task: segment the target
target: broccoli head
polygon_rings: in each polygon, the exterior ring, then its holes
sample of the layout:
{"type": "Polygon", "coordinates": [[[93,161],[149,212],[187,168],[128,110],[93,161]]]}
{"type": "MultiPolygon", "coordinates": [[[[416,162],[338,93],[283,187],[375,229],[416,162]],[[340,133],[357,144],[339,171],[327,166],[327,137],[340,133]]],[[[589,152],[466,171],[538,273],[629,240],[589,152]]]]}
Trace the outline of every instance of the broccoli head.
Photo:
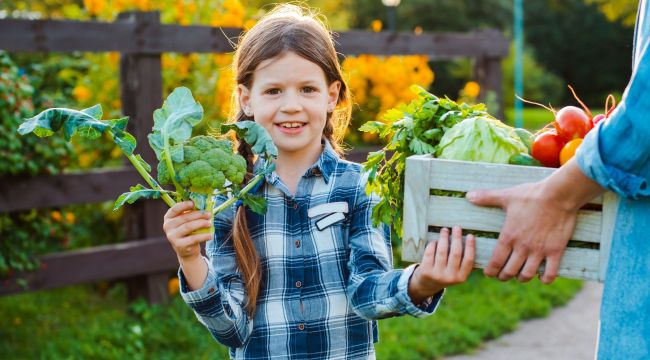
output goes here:
{"type": "MultiPolygon", "coordinates": [[[[206,194],[211,194],[213,190],[223,188],[226,180],[238,185],[243,182],[246,171],[246,160],[241,156],[233,152],[231,143],[226,140],[220,140],[207,136],[195,136],[183,145],[183,161],[173,163],[179,184],[193,193],[206,194]]],[[[173,183],[165,161],[160,161],[158,165],[158,181],[163,185],[173,183]]]]}

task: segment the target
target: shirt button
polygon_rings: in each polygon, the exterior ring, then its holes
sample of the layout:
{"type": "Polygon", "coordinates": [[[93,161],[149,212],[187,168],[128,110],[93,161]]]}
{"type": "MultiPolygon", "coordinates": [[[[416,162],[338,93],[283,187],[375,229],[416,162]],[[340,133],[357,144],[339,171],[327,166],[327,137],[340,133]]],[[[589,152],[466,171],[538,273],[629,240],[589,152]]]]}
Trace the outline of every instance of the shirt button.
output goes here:
{"type": "Polygon", "coordinates": [[[295,286],[298,288],[300,288],[302,285],[301,281],[296,281],[295,286]]]}
{"type": "Polygon", "coordinates": [[[294,210],[297,210],[298,208],[298,203],[296,202],[292,202],[292,206],[294,210]]]}
{"type": "Polygon", "coordinates": [[[301,324],[298,325],[298,329],[301,331],[303,331],[305,329],[305,325],[301,323],[301,324]]]}
{"type": "Polygon", "coordinates": [[[296,240],[295,243],[296,248],[299,248],[301,246],[301,242],[300,240],[296,240]]]}
{"type": "Polygon", "coordinates": [[[216,291],[215,290],[214,288],[210,288],[208,291],[208,294],[212,294],[216,291]]]}

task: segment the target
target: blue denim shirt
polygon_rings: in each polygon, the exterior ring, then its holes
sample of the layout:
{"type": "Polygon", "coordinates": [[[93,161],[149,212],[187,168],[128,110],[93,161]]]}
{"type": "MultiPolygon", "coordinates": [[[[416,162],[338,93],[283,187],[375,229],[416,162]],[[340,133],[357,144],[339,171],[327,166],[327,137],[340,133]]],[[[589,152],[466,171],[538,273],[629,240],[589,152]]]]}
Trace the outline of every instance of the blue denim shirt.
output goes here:
{"type": "Polygon", "coordinates": [[[601,326],[599,338],[598,359],[650,359],[650,47],[650,8],[648,2],[644,0],[640,2],[634,43],[635,47],[632,76],[621,102],[610,118],[600,123],[585,139],[576,156],[578,164],[584,173],[605,188],[615,192],[621,196],[612,243],[601,308],[601,326]]]}

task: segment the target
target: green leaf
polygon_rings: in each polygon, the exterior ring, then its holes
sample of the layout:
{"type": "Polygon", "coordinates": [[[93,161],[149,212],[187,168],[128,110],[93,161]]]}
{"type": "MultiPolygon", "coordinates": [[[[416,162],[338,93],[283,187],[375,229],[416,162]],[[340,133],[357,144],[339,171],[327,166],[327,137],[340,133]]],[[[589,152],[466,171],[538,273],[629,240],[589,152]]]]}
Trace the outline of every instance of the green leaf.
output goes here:
{"type": "Polygon", "coordinates": [[[374,133],[379,133],[385,129],[388,125],[384,123],[377,121],[368,121],[359,128],[359,130],[363,132],[374,133]]]}
{"type": "Polygon", "coordinates": [[[267,205],[265,197],[249,194],[251,193],[246,193],[242,198],[244,205],[250,208],[254,212],[258,214],[263,215],[266,213],[267,205]]]}
{"type": "Polygon", "coordinates": [[[158,132],[162,135],[164,140],[167,137],[177,142],[181,142],[185,141],[191,137],[193,127],[201,121],[203,116],[203,109],[201,105],[195,101],[189,89],[185,87],[180,87],[175,89],[167,98],[164,102],[162,108],[154,111],[154,133],[158,132]]]}
{"type": "Polygon", "coordinates": [[[137,161],[141,164],[146,171],[150,173],[152,169],[150,164],[147,163],[141,156],[142,155],[137,154],[135,157],[137,161]]]}
{"type": "Polygon", "coordinates": [[[207,196],[204,194],[202,194],[190,192],[189,194],[189,198],[193,201],[196,209],[202,211],[206,210],[207,200],[207,196]]]}
{"type": "Polygon", "coordinates": [[[245,142],[251,146],[252,150],[255,154],[262,155],[268,158],[269,157],[277,158],[277,149],[270,135],[264,127],[253,121],[243,121],[234,123],[221,125],[221,130],[223,134],[232,129],[240,139],[243,138],[245,142]]]}
{"type": "Polygon", "coordinates": [[[389,109],[383,116],[382,118],[388,122],[392,122],[400,120],[404,115],[403,111],[398,110],[399,109],[394,109],[389,109]]]}
{"type": "Polygon", "coordinates": [[[148,199],[156,199],[161,198],[164,193],[172,193],[171,191],[161,190],[156,190],[145,188],[143,185],[139,184],[135,186],[130,188],[130,192],[124,193],[118,197],[114,205],[113,211],[118,209],[126,203],[131,204],[138,200],[143,198],[148,199]]]}
{"type": "Polygon", "coordinates": [[[86,110],[88,113],[72,109],[62,108],[54,108],[48,109],[31,118],[25,119],[18,129],[18,133],[22,135],[33,133],[40,137],[46,137],[63,128],[65,139],[69,140],[76,134],[92,139],[99,138],[103,132],[112,127],[111,123],[102,121],[88,114],[90,113],[95,114],[100,113],[99,104],[86,110]]]}
{"type": "Polygon", "coordinates": [[[97,104],[89,108],[80,111],[96,119],[101,119],[103,115],[103,112],[100,104],[97,104]]]}
{"type": "Polygon", "coordinates": [[[117,129],[111,129],[114,136],[114,141],[127,155],[131,155],[135,149],[136,145],[136,139],[128,132],[117,129]]]}
{"type": "Polygon", "coordinates": [[[111,124],[112,127],[118,129],[122,131],[126,131],[127,126],[129,119],[129,117],[124,117],[116,119],[104,120],[104,121],[111,124]]]}
{"type": "Polygon", "coordinates": [[[410,142],[409,145],[409,149],[414,153],[419,155],[426,154],[433,154],[435,149],[434,148],[434,147],[423,141],[417,138],[413,138],[410,142]]]}

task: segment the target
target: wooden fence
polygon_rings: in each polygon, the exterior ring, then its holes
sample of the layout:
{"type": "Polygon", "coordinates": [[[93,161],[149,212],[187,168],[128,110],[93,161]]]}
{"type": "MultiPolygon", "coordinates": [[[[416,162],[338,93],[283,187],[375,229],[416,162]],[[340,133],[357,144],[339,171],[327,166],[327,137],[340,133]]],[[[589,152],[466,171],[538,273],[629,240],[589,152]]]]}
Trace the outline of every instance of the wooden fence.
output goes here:
{"type": "MultiPolygon", "coordinates": [[[[0,50],[12,52],[119,52],[122,113],[131,118],[128,131],[134,134],[139,145],[137,150],[148,163],[155,163],[155,155],[148,146],[147,135],[150,130],[153,111],[163,104],[163,88],[161,70],[161,54],[165,52],[194,53],[220,53],[233,51],[230,40],[240,35],[241,29],[160,24],[159,12],[130,12],[120,14],[114,23],[55,20],[0,19],[0,50]]],[[[163,202],[153,200],[127,206],[125,221],[127,243],[116,244],[46,255],[40,259],[47,267],[36,271],[16,274],[0,285],[0,295],[59,287],[102,280],[127,279],[130,297],[144,296],[151,302],[160,302],[167,297],[166,282],[169,272],[178,267],[177,260],[162,231],[162,221],[166,206],[163,202]],[[15,282],[18,277],[28,282],[27,289],[15,282]]],[[[338,53],[349,55],[367,54],[384,55],[400,55],[419,54],[428,55],[431,59],[474,58],[475,77],[482,89],[493,90],[502,104],[502,84],[501,61],[508,53],[508,41],[496,30],[484,30],[470,33],[438,33],[426,34],[350,31],[338,33],[335,38],[338,53]]],[[[27,178],[0,178],[0,212],[8,212],[105,201],[114,199],[140,180],[136,171],[131,167],[117,170],[95,170],[83,173],[27,178]]],[[[357,150],[347,157],[355,161],[365,161],[365,153],[357,150]]]]}

